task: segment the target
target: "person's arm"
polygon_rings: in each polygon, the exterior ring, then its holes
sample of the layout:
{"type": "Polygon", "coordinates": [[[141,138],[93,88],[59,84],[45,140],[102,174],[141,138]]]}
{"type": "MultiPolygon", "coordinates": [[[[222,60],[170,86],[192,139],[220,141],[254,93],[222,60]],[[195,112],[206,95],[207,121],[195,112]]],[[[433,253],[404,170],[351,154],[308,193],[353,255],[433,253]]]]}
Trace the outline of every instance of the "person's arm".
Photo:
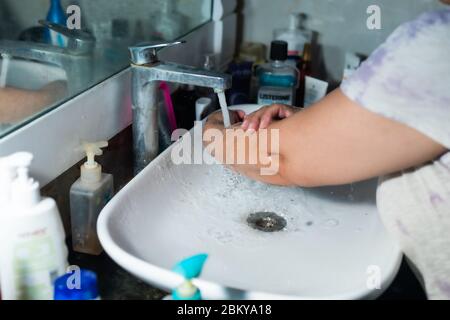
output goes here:
{"type": "MultiPolygon", "coordinates": [[[[279,170],[277,174],[272,176],[262,176],[259,169],[264,166],[259,163],[255,165],[233,165],[234,169],[254,179],[272,184],[287,185],[295,185],[309,187],[350,183],[395,172],[422,164],[435,158],[445,152],[445,148],[421,133],[411,128],[373,113],[361,107],[349,99],[338,89],[315,105],[284,120],[271,123],[268,127],[269,132],[273,129],[278,129],[280,138],[279,161],[279,170]]],[[[216,122],[207,125],[205,129],[215,128],[224,129],[216,122]]],[[[231,150],[224,149],[225,154],[231,150]]],[[[249,153],[255,150],[245,150],[249,153]]]]}
{"type": "Polygon", "coordinates": [[[14,123],[22,120],[40,111],[44,108],[49,106],[56,101],[61,98],[66,94],[66,83],[62,81],[57,81],[50,84],[37,91],[16,89],[8,87],[0,89],[0,123],[14,123]]]}

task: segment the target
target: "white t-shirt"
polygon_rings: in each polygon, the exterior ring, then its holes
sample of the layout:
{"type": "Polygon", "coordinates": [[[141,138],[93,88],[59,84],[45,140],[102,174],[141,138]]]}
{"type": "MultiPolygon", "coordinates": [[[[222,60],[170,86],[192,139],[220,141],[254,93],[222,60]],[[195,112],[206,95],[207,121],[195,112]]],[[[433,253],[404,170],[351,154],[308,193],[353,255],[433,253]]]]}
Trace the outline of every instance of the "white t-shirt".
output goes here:
{"type": "MultiPolygon", "coordinates": [[[[450,149],[450,8],[426,13],[415,20],[402,25],[361,66],[351,77],[342,83],[341,89],[346,96],[368,110],[411,127],[450,149]]],[[[422,275],[429,299],[450,299],[450,152],[443,157],[426,165],[380,179],[377,195],[377,205],[383,221],[388,229],[400,243],[405,253],[422,275]]]]}

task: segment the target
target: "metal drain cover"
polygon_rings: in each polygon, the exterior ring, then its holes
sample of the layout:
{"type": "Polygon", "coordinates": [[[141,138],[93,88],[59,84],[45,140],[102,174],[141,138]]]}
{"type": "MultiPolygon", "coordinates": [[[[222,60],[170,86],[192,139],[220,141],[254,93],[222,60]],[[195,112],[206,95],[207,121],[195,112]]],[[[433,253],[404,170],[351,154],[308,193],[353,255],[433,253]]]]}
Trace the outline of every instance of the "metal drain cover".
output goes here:
{"type": "Polygon", "coordinates": [[[247,223],[253,228],[260,231],[267,232],[273,232],[282,231],[286,227],[287,223],[285,219],[278,215],[272,212],[256,212],[258,213],[253,213],[249,215],[247,219],[247,223]]]}

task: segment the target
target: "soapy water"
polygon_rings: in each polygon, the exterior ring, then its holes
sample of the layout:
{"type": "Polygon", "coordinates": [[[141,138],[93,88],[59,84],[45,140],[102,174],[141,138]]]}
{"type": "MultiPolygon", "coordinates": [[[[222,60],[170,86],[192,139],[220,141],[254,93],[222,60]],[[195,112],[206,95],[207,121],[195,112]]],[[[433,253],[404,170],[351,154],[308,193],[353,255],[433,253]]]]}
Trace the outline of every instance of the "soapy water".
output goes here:
{"type": "Polygon", "coordinates": [[[222,112],[224,122],[224,126],[225,128],[229,128],[231,126],[231,122],[229,112],[225,94],[224,92],[219,92],[217,93],[219,101],[219,102],[222,112]]]}
{"type": "Polygon", "coordinates": [[[10,61],[10,57],[7,55],[2,55],[0,73],[0,88],[5,88],[8,72],[10,61]]]}
{"type": "Polygon", "coordinates": [[[330,209],[330,204],[334,202],[332,195],[329,199],[320,198],[313,194],[307,189],[272,186],[248,179],[221,165],[199,166],[197,170],[186,170],[180,169],[180,173],[174,173],[171,169],[173,176],[166,179],[180,181],[179,185],[181,189],[173,200],[173,208],[168,210],[184,227],[196,230],[196,234],[200,241],[204,242],[212,239],[222,244],[241,246],[262,246],[268,241],[282,237],[300,237],[311,232],[331,232],[343,225],[340,216],[357,212],[358,208],[351,209],[349,205],[353,200],[346,199],[346,205],[330,209]],[[281,231],[274,233],[268,233],[257,230],[248,225],[247,220],[250,214],[259,212],[274,212],[286,221],[286,225],[281,231]],[[184,175],[188,171],[188,176],[184,175]]]}

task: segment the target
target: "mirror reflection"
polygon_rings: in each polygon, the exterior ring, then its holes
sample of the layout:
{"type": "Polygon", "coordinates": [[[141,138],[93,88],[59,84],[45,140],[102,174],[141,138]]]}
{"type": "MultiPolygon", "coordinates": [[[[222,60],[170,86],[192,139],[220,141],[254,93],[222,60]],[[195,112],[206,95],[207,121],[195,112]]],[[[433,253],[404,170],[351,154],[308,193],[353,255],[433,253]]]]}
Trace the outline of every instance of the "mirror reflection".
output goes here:
{"type": "Polygon", "coordinates": [[[120,1],[100,0],[0,0],[0,137],[2,137],[80,93],[127,67],[129,63],[128,46],[138,42],[162,40],[171,41],[182,36],[208,21],[211,17],[212,5],[211,0],[124,0],[120,1]]]}

